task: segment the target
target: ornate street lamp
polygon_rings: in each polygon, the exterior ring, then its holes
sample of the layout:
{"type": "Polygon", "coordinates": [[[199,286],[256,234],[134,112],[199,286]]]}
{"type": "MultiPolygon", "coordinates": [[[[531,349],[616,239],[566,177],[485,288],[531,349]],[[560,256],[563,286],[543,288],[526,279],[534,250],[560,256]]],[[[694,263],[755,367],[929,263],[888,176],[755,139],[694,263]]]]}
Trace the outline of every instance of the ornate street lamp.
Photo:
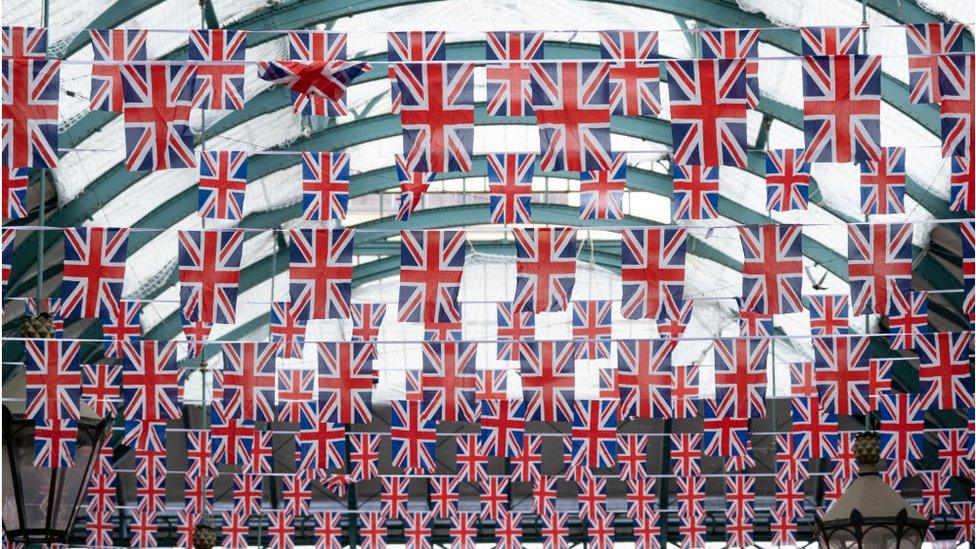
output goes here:
{"type": "Polygon", "coordinates": [[[854,454],[859,466],[858,477],[838,500],[833,503],[822,518],[816,517],[816,532],[821,548],[894,549],[916,549],[922,546],[929,521],[884,482],[879,474],[880,448],[880,438],[876,432],[864,432],[856,436],[854,448],[854,454]]]}
{"type": "MultiPolygon", "coordinates": [[[[42,468],[33,466],[35,426],[33,420],[24,419],[24,403],[12,402],[10,406],[3,404],[2,447],[2,506],[3,528],[8,541],[29,544],[66,543],[80,503],[91,475],[94,459],[106,441],[110,420],[97,417],[89,407],[82,405],[79,423],[74,465],[66,468],[42,468]]],[[[15,378],[3,388],[3,394],[23,394],[23,375],[15,378]]]]}

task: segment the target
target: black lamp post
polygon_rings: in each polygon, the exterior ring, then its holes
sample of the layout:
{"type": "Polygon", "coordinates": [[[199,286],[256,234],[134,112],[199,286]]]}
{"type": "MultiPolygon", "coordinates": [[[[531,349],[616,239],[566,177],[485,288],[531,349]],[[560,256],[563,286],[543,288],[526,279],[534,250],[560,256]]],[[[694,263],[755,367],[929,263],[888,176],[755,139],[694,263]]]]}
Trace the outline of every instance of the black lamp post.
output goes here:
{"type": "Polygon", "coordinates": [[[110,420],[83,416],[78,423],[78,436],[73,467],[63,468],[33,467],[35,426],[33,421],[25,419],[22,413],[14,413],[4,404],[2,434],[2,503],[3,527],[8,541],[29,544],[66,543],[90,477],[94,461],[105,442],[110,420]]]}
{"type": "Polygon", "coordinates": [[[863,432],[855,438],[854,454],[859,466],[858,476],[841,498],[834,502],[822,518],[816,517],[816,531],[820,547],[834,549],[918,549],[923,543],[929,521],[884,482],[879,474],[880,448],[880,438],[875,432],[863,432]]]}

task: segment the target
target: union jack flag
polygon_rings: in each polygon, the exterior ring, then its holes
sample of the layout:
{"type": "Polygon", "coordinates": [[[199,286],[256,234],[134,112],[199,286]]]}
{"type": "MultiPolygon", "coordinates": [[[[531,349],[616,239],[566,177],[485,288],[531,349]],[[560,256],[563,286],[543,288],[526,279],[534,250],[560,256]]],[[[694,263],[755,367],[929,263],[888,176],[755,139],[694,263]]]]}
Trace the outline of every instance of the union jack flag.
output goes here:
{"type": "Polygon", "coordinates": [[[742,296],[743,294],[743,310],[768,314],[795,313],[803,310],[801,294],[803,272],[802,267],[802,227],[798,225],[756,225],[739,227],[739,234],[744,254],[742,296]]]}
{"type": "Polygon", "coordinates": [[[161,62],[157,63],[142,63],[122,66],[123,104],[126,156],[125,166],[128,171],[157,170],[194,167],[196,163],[192,133],[189,124],[189,116],[192,108],[196,68],[195,64],[161,62]]]}
{"type": "Polygon", "coordinates": [[[352,341],[357,342],[366,342],[370,357],[376,357],[376,346],[374,342],[378,339],[380,328],[386,315],[386,304],[380,303],[354,303],[351,310],[353,325],[351,336],[352,341]]]}
{"type": "Polygon", "coordinates": [[[606,482],[606,478],[602,476],[599,477],[587,470],[581,474],[581,481],[579,484],[580,492],[577,499],[580,505],[579,514],[580,519],[588,523],[591,528],[600,521],[603,516],[607,514],[606,503],[607,505],[606,482]]]}
{"type": "Polygon", "coordinates": [[[233,491],[234,511],[245,516],[261,513],[262,501],[262,493],[263,475],[254,475],[246,473],[232,475],[234,486],[233,491]]]}
{"type": "Polygon", "coordinates": [[[976,211],[976,173],[974,173],[972,155],[969,157],[953,156],[951,160],[950,191],[950,211],[961,211],[972,212],[976,211]]]}
{"type": "Polygon", "coordinates": [[[260,430],[256,429],[252,438],[252,444],[246,460],[244,464],[244,471],[254,474],[267,474],[272,472],[273,466],[273,454],[274,450],[273,439],[273,432],[260,430]]]}
{"type": "Polygon", "coordinates": [[[223,541],[222,546],[235,549],[247,547],[248,545],[247,538],[249,531],[248,523],[250,514],[241,512],[236,509],[235,510],[222,512],[222,527],[223,541]]]}
{"type": "Polygon", "coordinates": [[[767,358],[769,340],[744,338],[720,338],[715,340],[715,401],[720,416],[738,418],[765,417],[765,409],[767,358]]]}
{"type": "Polygon", "coordinates": [[[142,341],[124,346],[122,382],[122,399],[125,404],[122,414],[123,419],[153,422],[181,418],[181,410],[177,403],[177,390],[181,377],[182,368],[178,367],[176,359],[177,342],[142,341]]]}
{"type": "Polygon", "coordinates": [[[974,68],[974,54],[963,54],[943,55],[938,57],[939,71],[939,90],[941,95],[940,108],[942,151],[942,157],[958,156],[969,158],[972,163],[971,155],[976,145],[974,134],[976,127],[973,122],[973,112],[976,107],[976,68],[974,68]]]}
{"type": "Polygon", "coordinates": [[[435,421],[477,421],[477,404],[475,398],[477,379],[475,360],[477,352],[477,343],[463,342],[424,342],[422,346],[423,370],[421,381],[425,414],[431,415],[435,421]]]}
{"type": "Polygon", "coordinates": [[[421,204],[421,200],[429,188],[431,183],[436,177],[436,173],[417,171],[410,169],[404,156],[399,154],[395,154],[395,172],[400,185],[401,193],[398,204],[397,221],[405,221],[410,218],[410,214],[419,208],[421,204]]]}
{"type": "Polygon", "coordinates": [[[679,301],[683,298],[686,248],[686,230],[672,228],[625,229],[622,234],[622,242],[621,275],[623,282],[621,314],[628,319],[655,318],[660,316],[667,300],[679,301]]]}
{"type": "Polygon", "coordinates": [[[801,41],[801,55],[808,56],[845,56],[855,54],[860,49],[861,27],[802,27],[800,31],[801,41]]]}
{"type": "Polygon", "coordinates": [[[924,409],[950,410],[955,409],[966,410],[974,407],[973,384],[969,354],[973,331],[955,333],[943,332],[922,334],[917,341],[917,348],[919,359],[919,399],[918,406],[924,409]]]}
{"type": "Polygon", "coordinates": [[[348,207],[349,194],[349,175],[350,167],[348,153],[302,152],[302,166],[303,220],[318,220],[345,219],[348,207]]]}
{"type": "MultiPolygon", "coordinates": [[[[2,215],[4,219],[19,219],[27,217],[27,189],[29,181],[29,168],[9,168],[4,164],[0,169],[2,173],[2,215]]],[[[15,234],[11,231],[11,235],[15,234]]]]}
{"type": "Polygon", "coordinates": [[[2,292],[6,295],[7,286],[11,271],[16,233],[15,229],[2,228],[2,292]]]}
{"type": "Polygon", "coordinates": [[[793,515],[785,503],[781,502],[774,505],[770,510],[770,528],[772,536],[772,545],[776,547],[791,546],[796,546],[796,533],[798,529],[797,517],[793,515]]]}
{"type": "Polygon", "coordinates": [[[187,468],[185,475],[188,479],[191,477],[208,477],[212,478],[218,476],[218,470],[211,453],[210,430],[190,431],[186,433],[186,440],[187,448],[186,452],[187,460],[187,468]]]}
{"type": "Polygon", "coordinates": [[[575,376],[574,343],[569,341],[534,341],[527,343],[520,362],[520,369],[523,393],[526,405],[526,418],[530,421],[567,422],[572,421],[572,404],[575,394],[575,376]]]}
{"type": "Polygon", "coordinates": [[[234,323],[244,236],[244,230],[182,230],[178,232],[179,242],[179,272],[181,308],[186,319],[191,322],[199,320],[208,323],[234,323]]]}
{"type": "Polygon", "coordinates": [[[508,391],[507,377],[509,370],[505,369],[497,370],[479,370],[476,397],[477,401],[492,400],[503,400],[507,399],[507,389],[508,391]]]}
{"type": "Polygon", "coordinates": [[[967,501],[963,502],[955,502],[951,504],[954,514],[953,524],[956,529],[956,541],[960,543],[968,542],[972,543],[974,536],[974,525],[976,525],[976,515],[974,515],[974,503],[967,501]]]}
{"type": "Polygon", "coordinates": [[[478,513],[458,512],[451,516],[451,524],[449,532],[452,541],[451,546],[452,549],[475,549],[478,532],[478,513]]]}
{"type": "Polygon", "coordinates": [[[155,512],[140,510],[132,511],[132,516],[128,523],[128,527],[132,534],[130,541],[130,547],[149,548],[153,548],[157,547],[157,541],[156,537],[158,532],[157,517],[155,512]]]}
{"type": "Polygon", "coordinates": [[[253,441],[255,430],[254,424],[237,419],[226,419],[214,413],[213,422],[210,429],[211,456],[214,462],[237,466],[242,465],[247,461],[253,441]]]}
{"type": "Polygon", "coordinates": [[[488,458],[482,450],[479,435],[465,434],[456,436],[456,461],[458,469],[457,473],[459,477],[470,483],[478,482],[487,476],[487,466],[488,458]]]}
{"type": "Polygon", "coordinates": [[[531,223],[531,214],[532,181],[534,172],[535,153],[492,153],[487,156],[489,196],[489,209],[492,223],[531,223]]]}
{"type": "Polygon", "coordinates": [[[102,325],[102,332],[105,343],[105,353],[108,358],[121,358],[122,348],[125,344],[139,341],[141,334],[140,314],[142,307],[142,303],[138,301],[119,299],[102,309],[100,316],[102,325]]]}
{"type": "Polygon", "coordinates": [[[187,320],[182,310],[180,312],[181,330],[188,344],[187,348],[188,358],[194,358],[202,351],[212,329],[212,323],[206,322],[199,320],[191,321],[187,320]]]}
{"type": "Polygon", "coordinates": [[[769,313],[744,310],[743,298],[737,298],[736,302],[740,309],[738,314],[739,324],[739,335],[745,337],[772,336],[774,332],[773,323],[773,314],[769,313]]]}
{"type": "Polygon", "coordinates": [[[213,489],[214,477],[202,475],[184,475],[184,509],[188,512],[192,513],[196,515],[201,515],[205,512],[212,512],[214,491],[213,489]]]}
{"type": "Polygon", "coordinates": [[[858,465],[854,453],[854,449],[856,433],[849,431],[837,432],[835,445],[826,447],[828,458],[834,462],[833,471],[833,475],[846,479],[853,479],[857,476],[858,465]]]}
{"type": "Polygon", "coordinates": [[[776,478],[775,507],[782,507],[781,512],[785,513],[789,519],[794,520],[805,515],[804,506],[804,479],[792,478],[777,474],[776,478]]]}
{"type": "Polygon", "coordinates": [[[466,239],[464,231],[448,231],[427,230],[423,231],[401,231],[401,259],[398,321],[403,322],[461,322],[461,315],[458,297],[465,259],[466,239]]]}
{"type": "Polygon", "coordinates": [[[692,316],[694,300],[688,299],[674,300],[667,297],[662,303],[662,307],[656,320],[656,327],[659,337],[675,339],[681,337],[689,324],[692,316]]]}
{"type": "Polygon", "coordinates": [[[641,478],[653,478],[648,476],[647,463],[649,435],[643,434],[624,434],[618,433],[617,437],[618,449],[618,461],[620,465],[620,480],[629,481],[641,478]]]}
{"type": "Polygon", "coordinates": [[[81,401],[92,409],[97,416],[103,418],[115,414],[117,407],[116,402],[121,402],[121,393],[120,382],[122,369],[120,365],[98,364],[81,364],[82,381],[80,393],[81,401]]]}
{"type": "Polygon", "coordinates": [[[838,440],[838,433],[837,414],[823,410],[819,397],[793,397],[791,401],[792,432],[793,444],[797,452],[806,459],[822,459],[830,455],[832,448],[836,447],[838,440]]]}
{"type": "Polygon", "coordinates": [[[864,224],[848,224],[848,268],[853,308],[853,314],[858,315],[869,313],[886,314],[891,292],[898,292],[907,297],[911,289],[912,238],[913,226],[909,223],[887,224],[864,224]]]}
{"type": "Polygon", "coordinates": [[[35,422],[34,439],[34,455],[33,466],[43,468],[68,468],[74,466],[74,457],[78,432],[78,421],[70,419],[50,419],[36,418],[35,422]]]}
{"type": "Polygon", "coordinates": [[[674,165],[713,167],[723,165],[742,167],[746,164],[746,124],[747,100],[746,69],[747,63],[745,59],[705,59],[705,60],[667,61],[671,109],[674,165]]]}
{"type": "Polygon", "coordinates": [[[971,325],[976,325],[976,222],[970,220],[960,222],[962,267],[963,275],[963,312],[968,315],[971,325]]]}
{"type": "Polygon", "coordinates": [[[860,164],[861,178],[860,176],[861,212],[867,214],[887,214],[904,213],[905,177],[905,149],[900,147],[886,147],[880,149],[880,156],[875,160],[862,160],[860,164]]]}
{"type": "Polygon", "coordinates": [[[270,332],[271,342],[277,345],[279,355],[285,358],[302,358],[307,320],[302,317],[303,308],[302,303],[296,304],[289,302],[272,302],[271,307],[270,332]]]}
{"type": "MultiPolygon", "coordinates": [[[[758,57],[758,47],[759,29],[724,29],[720,30],[707,30],[699,32],[699,41],[702,59],[749,59],[758,57]]],[[[746,60],[746,82],[747,104],[749,108],[755,109],[759,102],[759,82],[758,78],[759,66],[759,60],[746,60]]]]}
{"type": "Polygon", "coordinates": [[[700,365],[695,364],[691,365],[673,365],[671,392],[671,408],[674,419],[698,416],[699,375],[700,365]]]}
{"type": "Polygon", "coordinates": [[[791,395],[795,397],[814,397],[818,396],[816,381],[816,370],[813,362],[790,363],[790,375],[791,395]]]}
{"type": "Polygon", "coordinates": [[[496,332],[498,341],[496,345],[497,351],[496,356],[498,360],[510,360],[519,361],[531,351],[530,347],[532,341],[535,337],[535,315],[532,311],[516,310],[512,303],[497,303],[497,328],[496,332]]]}
{"type": "Polygon", "coordinates": [[[137,450],[135,458],[136,501],[138,510],[156,513],[165,510],[166,496],[165,482],[168,471],[165,464],[166,456],[165,450],[137,450]]]}
{"type": "Polygon", "coordinates": [[[534,482],[531,496],[532,500],[532,511],[541,517],[549,516],[556,513],[555,505],[557,496],[557,485],[559,478],[554,476],[548,476],[540,475],[534,482]]]}
{"type": "Polygon", "coordinates": [[[701,455],[702,435],[698,433],[671,433],[671,466],[677,478],[694,477],[701,475],[701,455]]]}
{"type": "Polygon", "coordinates": [[[474,132],[473,63],[434,63],[428,64],[408,63],[393,65],[400,91],[401,104],[400,111],[406,164],[411,171],[430,172],[470,172],[474,132]]]}
{"type": "MultiPolygon", "coordinates": [[[[342,529],[341,520],[342,518],[340,513],[332,512],[317,512],[312,514],[315,521],[315,526],[313,530],[313,534],[316,541],[316,549],[341,549],[343,546],[341,542],[342,529]]],[[[292,516],[298,516],[293,513],[292,516]]],[[[355,517],[351,520],[357,520],[355,517]]]]}
{"type": "Polygon", "coordinates": [[[918,292],[912,291],[907,294],[896,292],[890,292],[887,310],[887,323],[889,331],[894,334],[890,337],[892,350],[915,349],[918,338],[929,331],[928,326],[928,301],[927,292],[918,292]]]}
{"type": "Polygon", "coordinates": [[[664,340],[621,340],[617,346],[620,411],[622,418],[648,418],[653,417],[672,418],[671,403],[672,367],[670,357],[675,345],[674,341],[664,340]]]}
{"type": "MultiPolygon", "coordinates": [[[[290,31],[288,35],[289,47],[289,59],[294,61],[317,62],[329,62],[347,60],[347,37],[346,33],[327,31],[290,31]]],[[[291,96],[295,111],[304,115],[329,116],[335,117],[348,114],[344,94],[335,100],[331,98],[292,92],[291,96]]]]}
{"type": "Polygon", "coordinates": [[[937,433],[939,443],[938,456],[942,463],[941,468],[948,476],[973,478],[974,442],[974,433],[967,430],[948,430],[937,433]]]}
{"type": "Polygon", "coordinates": [[[88,483],[86,490],[88,501],[86,505],[86,511],[90,517],[95,518],[116,512],[117,506],[115,502],[117,474],[113,472],[105,474],[93,474],[88,483]]]}
{"type": "Polygon", "coordinates": [[[372,416],[373,371],[368,347],[362,343],[346,342],[318,343],[318,371],[319,415],[329,421],[337,423],[368,423],[372,416]]]}
{"type": "Polygon", "coordinates": [[[643,518],[654,516],[657,512],[657,495],[656,478],[649,476],[639,476],[630,479],[626,479],[627,485],[627,492],[626,496],[628,512],[627,513],[628,518],[639,521],[643,518]]]}
{"type": "Polygon", "coordinates": [[[573,423],[571,431],[572,447],[572,467],[611,467],[616,463],[617,445],[616,435],[617,429],[618,401],[602,399],[600,400],[575,400],[573,407],[573,423]]]}
{"type": "Polygon", "coordinates": [[[384,539],[387,535],[387,529],[384,524],[385,520],[381,514],[377,513],[360,513],[357,520],[361,521],[361,526],[359,540],[361,549],[384,549],[386,546],[384,539]]]}
{"type": "Polygon", "coordinates": [[[505,513],[509,502],[508,494],[510,482],[508,478],[504,476],[492,475],[486,477],[479,482],[481,510],[480,517],[483,520],[497,522],[501,516],[505,513]]]}
{"type": "MultiPolygon", "coordinates": [[[[283,61],[259,62],[259,79],[283,86],[293,92],[311,97],[322,97],[332,100],[337,100],[343,96],[349,86],[356,78],[373,69],[369,63],[343,60],[334,61],[283,61]]],[[[301,109],[301,103],[296,103],[293,108],[296,113],[301,109]]]]}
{"type": "Polygon", "coordinates": [[[127,247],[128,229],[119,229],[99,227],[75,227],[64,229],[64,253],[61,314],[65,318],[87,318],[98,317],[112,309],[121,297],[127,247]]]}
{"type": "Polygon", "coordinates": [[[160,459],[165,460],[166,420],[145,421],[137,420],[124,420],[123,436],[119,444],[135,450],[137,454],[158,455],[160,459]]]}
{"type": "Polygon", "coordinates": [[[661,527],[659,526],[660,514],[658,511],[652,511],[647,515],[636,518],[633,530],[635,549],[660,549],[661,545],[661,527]]]}
{"type": "Polygon", "coordinates": [[[755,476],[738,474],[725,477],[726,521],[726,540],[729,547],[735,547],[744,548],[753,546],[752,532],[755,515],[755,476]]]}
{"type": "Polygon", "coordinates": [[[535,312],[556,312],[565,310],[570,299],[575,284],[576,262],[576,245],[575,230],[568,228],[553,228],[523,229],[515,228],[513,232],[517,250],[516,272],[515,310],[529,310],[535,312]]]}
{"type": "Polygon", "coordinates": [[[767,193],[767,209],[774,211],[806,210],[809,196],[809,186],[811,165],[804,158],[804,151],[800,149],[780,149],[778,150],[768,150],[766,154],[766,173],[765,177],[767,193]]]}
{"type": "Polygon", "coordinates": [[[275,408],[275,361],[278,350],[277,344],[264,342],[245,342],[241,343],[226,343],[221,346],[223,358],[223,410],[226,416],[251,421],[274,421],[276,417],[275,408]]]}
{"type": "MultiPolygon", "coordinates": [[[[114,529],[112,522],[111,523],[115,511],[96,514],[89,514],[89,520],[85,522],[85,528],[88,533],[86,539],[86,546],[99,548],[102,547],[109,547],[113,546],[112,533],[114,529]]],[[[9,547],[17,547],[14,545],[9,545],[9,547]]],[[[189,545],[182,544],[184,547],[189,545]]]]}
{"type": "Polygon", "coordinates": [[[542,458],[542,447],[543,437],[539,435],[526,434],[524,438],[525,444],[519,449],[519,453],[510,460],[513,466],[513,470],[510,476],[511,480],[520,482],[533,483],[541,476],[542,458]]]}
{"type": "Polygon", "coordinates": [[[881,458],[891,460],[892,466],[905,472],[912,467],[911,460],[922,458],[922,450],[924,427],[924,409],[918,396],[905,393],[881,393],[879,400],[879,411],[881,442],[881,458]]]}
{"type": "Polygon", "coordinates": [[[540,515],[541,525],[539,531],[543,541],[543,549],[569,549],[569,536],[570,532],[568,523],[569,519],[569,514],[564,512],[554,512],[540,515]]]}
{"type": "Polygon", "coordinates": [[[600,31],[601,59],[613,60],[609,70],[609,100],[613,114],[628,116],[654,116],[660,114],[662,109],[660,97],[660,74],[657,32],[625,31],[600,31]]]}
{"type": "Polygon", "coordinates": [[[706,531],[705,524],[706,514],[704,509],[705,493],[705,477],[692,477],[690,478],[675,478],[678,503],[679,531],[681,538],[681,548],[686,549],[705,547],[705,537],[706,531]]]}
{"type": "Polygon", "coordinates": [[[951,478],[943,474],[938,470],[932,470],[930,471],[919,471],[917,476],[921,479],[923,486],[921,491],[922,501],[922,513],[928,517],[932,517],[943,514],[948,512],[950,508],[951,483],[951,478]]]}
{"type": "Polygon", "coordinates": [[[48,47],[47,28],[41,27],[5,26],[2,29],[2,57],[6,59],[45,58],[48,47]]]}
{"type": "Polygon", "coordinates": [[[699,220],[716,219],[719,214],[719,177],[720,169],[717,167],[689,166],[674,164],[672,172],[673,179],[672,220],[676,222],[682,220],[699,220]]]}
{"type": "Polygon", "coordinates": [[[57,128],[59,115],[58,102],[60,80],[59,76],[60,62],[56,60],[5,57],[1,60],[3,85],[2,98],[3,111],[2,119],[3,165],[9,168],[35,167],[42,168],[55,168],[58,163],[58,139],[57,128]]]}
{"type": "Polygon", "coordinates": [[[542,153],[540,168],[544,171],[570,171],[609,170],[612,162],[610,149],[609,62],[539,62],[532,64],[532,103],[538,123],[542,153]]]}
{"type": "Polygon", "coordinates": [[[487,108],[487,116],[529,116],[533,115],[532,104],[532,91],[529,64],[519,61],[540,60],[544,58],[544,32],[488,32],[486,38],[486,61],[516,61],[512,63],[489,63],[486,68],[487,95],[488,99],[487,108]]]}
{"type": "Polygon", "coordinates": [[[81,342],[50,339],[25,341],[25,372],[24,381],[26,389],[25,415],[27,419],[48,421],[55,420],[79,420],[79,402],[82,379],[79,357],[81,342]]]}
{"type": "MultiPolygon", "coordinates": [[[[194,533],[196,526],[203,518],[203,514],[189,509],[178,509],[176,529],[177,535],[177,546],[182,547],[192,547],[194,533]]],[[[110,522],[112,517],[108,515],[105,520],[109,521],[108,528],[108,543],[104,546],[112,547],[111,536],[112,527],[110,522]]],[[[103,545],[99,544],[95,547],[100,547],[103,545]]]]}
{"type": "Polygon", "coordinates": [[[939,103],[941,99],[939,88],[938,54],[962,52],[964,26],[956,23],[924,23],[906,25],[905,29],[909,71],[909,99],[911,103],[939,103]]]}
{"type": "Polygon", "coordinates": [[[868,398],[869,383],[871,375],[870,360],[868,349],[870,339],[866,337],[846,336],[841,335],[832,337],[815,337],[813,341],[817,388],[820,401],[826,411],[840,415],[850,415],[867,413],[870,409],[868,398]]]}
{"type": "Polygon", "coordinates": [[[213,110],[242,110],[244,106],[244,84],[246,40],[247,31],[222,29],[210,30],[191,29],[189,35],[189,60],[196,62],[196,77],[194,88],[193,105],[198,108],[213,110]],[[241,63],[229,63],[235,61],[241,63]]]}
{"type": "Polygon", "coordinates": [[[725,458],[725,470],[730,471],[741,471],[755,463],[751,455],[751,443],[749,429],[749,417],[729,417],[721,414],[714,404],[706,402],[704,409],[704,421],[703,454],[710,457],[720,457],[725,458]]]}
{"type": "Polygon", "coordinates": [[[289,268],[290,283],[289,292],[291,302],[307,304],[301,315],[304,319],[350,318],[350,308],[352,269],[352,256],[354,241],[354,229],[331,229],[320,228],[316,229],[290,229],[289,268]]]}
{"type": "Polygon", "coordinates": [[[524,400],[484,400],[481,404],[481,412],[479,421],[481,429],[479,443],[481,452],[489,456],[502,457],[514,457],[520,453],[520,447],[524,445],[524,434],[526,417],[524,400]]]}
{"type": "MultiPolygon", "coordinates": [[[[808,469],[799,444],[798,445],[791,433],[780,433],[776,435],[776,453],[775,457],[776,479],[783,480],[798,481],[802,482],[810,477],[808,469]]],[[[827,450],[837,451],[840,447],[839,442],[838,445],[827,450]]]]}
{"type": "Polygon", "coordinates": [[[276,389],[278,408],[278,415],[277,420],[294,423],[306,423],[313,424],[320,415],[318,403],[316,399],[315,370],[293,369],[283,369],[277,371],[277,377],[276,389]]]}
{"type": "Polygon", "coordinates": [[[592,300],[573,303],[573,337],[577,344],[576,357],[580,359],[601,359],[610,357],[611,315],[612,302],[608,300],[604,301],[592,300]]]}
{"type": "Polygon", "coordinates": [[[880,138],[880,108],[881,56],[842,55],[838,56],[812,56],[803,58],[804,133],[805,137],[805,160],[811,162],[846,162],[879,159],[881,155],[880,138]]]}
{"type": "Polygon", "coordinates": [[[586,220],[593,220],[622,219],[624,216],[622,204],[622,197],[626,182],[627,165],[625,153],[616,153],[611,155],[611,162],[608,168],[584,171],[580,173],[580,218],[586,220]]]}
{"type": "MultiPolygon", "coordinates": [[[[144,61],[148,60],[146,45],[149,31],[132,29],[91,29],[89,32],[95,61],[111,62],[144,61]]],[[[123,112],[123,103],[122,66],[117,63],[95,63],[91,68],[90,109],[119,113],[123,112]]]]}
{"type": "MultiPolygon", "coordinates": [[[[412,31],[410,32],[393,32],[387,33],[387,60],[393,62],[418,62],[441,61],[446,60],[445,37],[445,32],[430,32],[412,31]]],[[[395,114],[400,112],[402,101],[392,62],[388,67],[388,77],[391,82],[391,91],[392,101],[391,112],[395,114]]]]}
{"type": "Polygon", "coordinates": [[[407,514],[407,504],[409,497],[409,478],[398,476],[384,476],[380,478],[381,484],[380,496],[381,508],[381,515],[384,520],[394,519],[399,519],[407,514]]]}
{"type": "Polygon", "coordinates": [[[429,513],[411,512],[405,514],[402,518],[402,523],[403,535],[406,541],[405,545],[406,549],[431,549],[431,531],[433,523],[433,515],[429,513]]]}
{"type": "Polygon", "coordinates": [[[440,518],[449,518],[457,512],[458,502],[460,498],[458,489],[461,479],[458,477],[445,477],[430,477],[428,481],[429,485],[429,497],[431,504],[431,514],[440,518]]]}
{"type": "Polygon", "coordinates": [[[391,422],[390,433],[393,455],[392,462],[394,467],[402,468],[412,473],[431,473],[435,467],[436,423],[431,414],[427,413],[420,401],[391,401],[391,422]]]}
{"type": "Polygon", "coordinates": [[[282,510],[273,510],[266,513],[268,520],[268,529],[269,539],[267,547],[270,549],[292,549],[295,547],[293,539],[295,532],[293,521],[295,517],[292,515],[282,510]]]}
{"type": "Polygon", "coordinates": [[[808,297],[808,307],[810,318],[811,335],[815,336],[826,335],[845,334],[849,332],[848,324],[850,313],[848,295],[813,295],[808,297]]]}
{"type": "Polygon", "coordinates": [[[211,151],[203,150],[200,157],[199,176],[198,211],[201,216],[208,219],[220,219],[241,220],[244,215],[244,202],[247,179],[248,154],[243,151],[211,151]]]}
{"type": "Polygon", "coordinates": [[[282,499],[284,499],[284,510],[290,513],[294,516],[311,514],[311,501],[312,497],[311,488],[312,476],[306,471],[299,471],[291,475],[287,475],[282,477],[283,486],[282,491],[282,499]]]}
{"type": "Polygon", "coordinates": [[[296,436],[296,449],[295,454],[297,471],[309,471],[326,469],[343,468],[346,443],[345,438],[346,428],[339,424],[316,420],[310,423],[302,421],[299,426],[299,430],[296,436]]]}

